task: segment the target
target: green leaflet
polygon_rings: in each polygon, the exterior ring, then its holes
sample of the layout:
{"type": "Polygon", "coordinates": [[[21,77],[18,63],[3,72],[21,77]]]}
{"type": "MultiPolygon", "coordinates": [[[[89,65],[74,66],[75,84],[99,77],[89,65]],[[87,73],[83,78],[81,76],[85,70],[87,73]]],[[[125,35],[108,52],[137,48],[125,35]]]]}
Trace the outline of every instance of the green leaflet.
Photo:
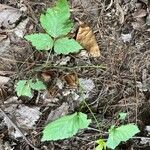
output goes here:
{"type": "Polygon", "coordinates": [[[54,51],[58,54],[67,54],[77,52],[79,52],[80,49],[82,49],[82,47],[78,42],[73,39],[70,39],[66,37],[67,38],[63,38],[56,40],[56,42],[54,44],[54,51]]]}
{"type": "Polygon", "coordinates": [[[31,88],[38,91],[41,90],[46,89],[46,87],[43,83],[42,81],[37,80],[34,84],[32,81],[31,88]]]}
{"type": "Polygon", "coordinates": [[[109,131],[109,137],[106,144],[107,146],[108,147],[112,149],[115,149],[120,143],[121,142],[125,142],[131,138],[136,134],[140,132],[140,131],[137,126],[137,125],[132,124],[129,124],[125,125],[121,125],[120,127],[116,128],[114,127],[116,126],[112,126],[109,131]]]}
{"type": "Polygon", "coordinates": [[[87,115],[83,113],[79,112],[80,113],[75,113],[71,115],[65,116],[62,117],[50,123],[44,128],[43,132],[43,136],[41,141],[48,141],[53,140],[53,141],[67,138],[71,137],[77,133],[79,129],[87,128],[91,121],[90,119],[87,119],[87,115]]]}
{"type": "Polygon", "coordinates": [[[32,43],[32,45],[36,47],[37,50],[50,50],[53,46],[53,39],[47,34],[41,33],[36,34],[26,35],[24,38],[32,43]]]}
{"type": "Polygon", "coordinates": [[[96,150],[106,150],[106,142],[102,139],[98,140],[95,142],[99,145],[96,147],[96,150]]]}
{"type": "Polygon", "coordinates": [[[31,80],[27,81],[28,80],[21,80],[17,83],[16,87],[16,91],[18,96],[25,96],[32,97],[32,94],[30,84],[31,80]]]}
{"type": "Polygon", "coordinates": [[[44,14],[41,15],[40,20],[42,26],[48,34],[55,38],[65,35],[66,35],[71,31],[73,24],[69,18],[70,17],[69,6],[67,0],[58,0],[58,2],[57,2],[55,7],[47,9],[45,16],[44,14]]]}
{"type": "Polygon", "coordinates": [[[125,119],[127,115],[127,113],[125,113],[121,112],[120,114],[119,112],[119,119],[121,120],[125,120],[125,119]]]}
{"type": "Polygon", "coordinates": [[[32,93],[32,89],[35,90],[39,90],[37,91],[42,90],[46,89],[46,87],[43,83],[43,82],[38,80],[35,82],[34,82],[31,80],[21,80],[17,83],[16,87],[16,91],[18,96],[23,96],[32,97],[33,96],[32,93]]]}

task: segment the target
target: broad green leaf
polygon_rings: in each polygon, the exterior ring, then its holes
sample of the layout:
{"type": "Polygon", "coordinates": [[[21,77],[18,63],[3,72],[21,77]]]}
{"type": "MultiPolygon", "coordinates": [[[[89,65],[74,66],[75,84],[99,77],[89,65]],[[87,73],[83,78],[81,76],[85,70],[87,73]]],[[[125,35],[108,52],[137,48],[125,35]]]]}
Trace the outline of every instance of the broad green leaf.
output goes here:
{"type": "Polygon", "coordinates": [[[98,140],[95,142],[99,145],[96,147],[96,150],[106,150],[106,142],[102,139],[98,140]]]}
{"type": "Polygon", "coordinates": [[[120,143],[121,142],[125,142],[131,138],[136,134],[140,132],[140,131],[137,126],[137,125],[132,124],[129,124],[125,125],[121,125],[120,127],[116,128],[114,127],[116,126],[112,126],[109,131],[109,137],[106,144],[107,146],[108,147],[112,149],[115,149],[120,143]]]}
{"type": "Polygon", "coordinates": [[[24,38],[32,43],[32,45],[36,47],[37,50],[50,50],[53,46],[53,41],[51,37],[47,34],[41,33],[36,34],[26,35],[24,38]]]}
{"type": "Polygon", "coordinates": [[[69,6],[67,0],[58,0],[58,2],[57,2],[55,7],[47,9],[45,16],[43,13],[40,17],[40,21],[42,26],[48,34],[55,38],[59,37],[63,35],[66,35],[71,31],[73,24],[69,18],[70,17],[69,6]]]}
{"type": "Polygon", "coordinates": [[[47,89],[46,88],[46,87],[43,83],[42,81],[37,80],[34,84],[32,81],[31,86],[31,88],[38,91],[41,90],[47,89]]]}
{"type": "Polygon", "coordinates": [[[56,41],[54,44],[54,51],[58,54],[67,54],[77,52],[79,52],[80,49],[82,49],[82,47],[78,42],[73,39],[66,38],[62,38],[57,40],[56,41]]]}
{"type": "Polygon", "coordinates": [[[127,115],[127,113],[125,113],[121,112],[120,114],[119,112],[119,119],[121,120],[125,120],[125,119],[127,115]]]}
{"type": "Polygon", "coordinates": [[[32,97],[32,89],[35,90],[39,90],[37,91],[41,90],[46,89],[46,87],[43,83],[43,82],[38,80],[35,82],[34,82],[31,80],[21,80],[17,83],[16,87],[16,91],[18,96],[25,96],[32,97]]]}
{"type": "Polygon", "coordinates": [[[71,14],[70,15],[70,10],[69,5],[67,0],[58,0],[56,3],[56,7],[55,5],[54,10],[56,10],[64,13],[64,15],[59,17],[61,18],[60,19],[63,21],[66,19],[70,19],[69,18],[71,14]]]}
{"type": "Polygon", "coordinates": [[[79,129],[87,128],[91,121],[90,119],[87,119],[87,115],[83,113],[79,112],[80,113],[75,113],[71,115],[65,116],[62,117],[50,123],[44,128],[43,132],[43,136],[41,140],[42,141],[46,141],[53,140],[53,141],[67,138],[71,137],[77,133],[79,129]]]}
{"type": "Polygon", "coordinates": [[[17,83],[16,88],[17,96],[25,96],[32,97],[32,94],[30,84],[31,80],[27,81],[28,80],[21,80],[17,83]]]}

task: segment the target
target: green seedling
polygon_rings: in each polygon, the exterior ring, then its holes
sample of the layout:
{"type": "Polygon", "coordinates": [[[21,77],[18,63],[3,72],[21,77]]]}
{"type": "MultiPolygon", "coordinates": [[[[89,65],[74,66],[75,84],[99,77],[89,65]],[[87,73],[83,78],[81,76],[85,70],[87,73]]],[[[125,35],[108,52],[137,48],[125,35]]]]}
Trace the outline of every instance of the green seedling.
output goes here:
{"type": "Polygon", "coordinates": [[[95,142],[99,145],[96,147],[96,150],[106,150],[106,142],[102,139],[100,139],[95,142]]]}
{"type": "Polygon", "coordinates": [[[59,54],[63,54],[65,55],[70,53],[79,52],[80,49],[82,49],[82,47],[78,42],[73,39],[71,39],[66,35],[72,30],[73,26],[73,22],[70,19],[70,11],[69,6],[67,0],[58,0],[56,4],[56,6],[47,9],[46,13],[41,15],[40,17],[40,21],[41,25],[45,31],[47,33],[37,33],[29,35],[26,35],[24,38],[32,43],[33,46],[38,50],[45,50],[43,51],[49,50],[53,48],[56,53],[59,54]]]}
{"type": "Polygon", "coordinates": [[[37,90],[37,91],[46,89],[46,87],[43,83],[42,81],[36,80],[34,83],[33,80],[18,80],[20,81],[16,84],[16,88],[17,96],[23,96],[32,97],[33,95],[32,94],[32,90],[37,90]]]}
{"type": "MultiPolygon", "coordinates": [[[[109,136],[107,140],[107,141],[106,143],[103,139],[99,139],[98,141],[95,142],[99,145],[96,148],[96,150],[105,150],[106,148],[107,147],[111,149],[115,149],[121,142],[125,142],[132,138],[135,134],[139,133],[140,131],[137,125],[130,123],[125,125],[120,125],[118,128],[116,125],[112,125],[109,130],[108,133],[109,131],[109,136]]],[[[124,120],[126,116],[126,113],[119,113],[119,120],[124,120]]]]}
{"type": "Polygon", "coordinates": [[[111,127],[109,130],[109,135],[108,139],[106,143],[106,145],[108,148],[115,149],[121,142],[125,142],[131,138],[136,134],[140,132],[140,131],[137,126],[137,125],[132,124],[130,123],[131,124],[122,125],[119,127],[117,127],[113,125],[111,127]]]}

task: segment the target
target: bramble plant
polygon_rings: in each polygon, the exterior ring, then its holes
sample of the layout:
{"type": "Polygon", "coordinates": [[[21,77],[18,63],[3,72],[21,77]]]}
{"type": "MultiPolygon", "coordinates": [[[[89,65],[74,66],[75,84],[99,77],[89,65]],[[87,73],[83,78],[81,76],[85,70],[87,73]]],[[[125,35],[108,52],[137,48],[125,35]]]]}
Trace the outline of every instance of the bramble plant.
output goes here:
{"type": "MultiPolygon", "coordinates": [[[[54,48],[54,51],[58,54],[67,54],[71,53],[78,52],[82,47],[78,42],[73,39],[68,38],[67,35],[71,30],[73,26],[73,22],[69,19],[70,17],[70,11],[69,6],[67,0],[58,0],[55,7],[47,9],[46,13],[41,15],[40,18],[41,25],[46,32],[47,33],[39,33],[28,35],[27,34],[24,38],[32,43],[33,46],[35,46],[36,50],[41,50],[46,51],[51,49],[54,48]]],[[[71,137],[77,133],[79,129],[87,128],[91,121],[90,119],[87,119],[87,115],[83,113],[79,112],[74,113],[74,114],[62,117],[47,125],[44,130],[43,133],[42,141],[57,140],[71,137]],[[63,132],[59,131],[63,130],[63,132]]],[[[43,83],[43,82],[38,80],[34,83],[32,79],[30,80],[21,80],[17,83],[16,87],[16,91],[18,96],[25,96],[32,97],[32,90],[41,90],[46,89],[46,87],[43,83]]]]}
{"type": "MultiPolygon", "coordinates": [[[[37,33],[29,35],[26,35],[24,38],[32,43],[33,46],[35,46],[36,50],[42,50],[46,51],[51,49],[54,48],[54,51],[58,54],[67,54],[77,52],[81,49],[82,49],[82,47],[78,42],[73,39],[68,38],[67,35],[72,29],[73,25],[73,22],[69,19],[70,17],[70,11],[69,6],[67,0],[57,0],[59,1],[55,4],[57,5],[52,8],[48,8],[45,14],[42,14],[40,17],[40,21],[41,25],[46,32],[47,33],[37,33]]],[[[18,96],[25,96],[32,97],[32,94],[31,89],[36,90],[40,90],[44,89],[42,84],[42,88],[41,89],[39,84],[39,89],[33,89],[35,88],[31,86],[31,82],[28,82],[24,80],[20,80],[17,84],[16,87],[16,91],[18,96]]],[[[41,85],[42,83],[42,81],[40,81],[41,85]]]]}
{"type": "Polygon", "coordinates": [[[32,94],[32,90],[37,90],[37,91],[46,89],[46,87],[43,83],[42,81],[36,80],[35,82],[31,79],[29,80],[19,80],[19,81],[16,86],[16,91],[18,96],[23,96],[32,97],[33,95],[32,94]]]}
{"type": "Polygon", "coordinates": [[[54,51],[58,54],[67,54],[77,52],[79,52],[80,49],[82,49],[82,47],[78,42],[73,39],[68,38],[67,35],[72,29],[73,25],[73,22],[69,19],[70,17],[70,11],[69,6],[67,0],[58,0],[55,7],[51,8],[48,8],[45,14],[42,14],[40,17],[40,21],[41,25],[46,32],[47,33],[39,33],[28,35],[25,36],[25,39],[31,42],[34,47],[38,50],[49,50],[53,48],[54,48],[54,51]]]}
{"type": "MultiPolygon", "coordinates": [[[[95,142],[99,145],[96,148],[96,150],[101,150],[106,149],[106,147],[113,149],[115,149],[121,142],[125,142],[131,138],[136,134],[140,132],[140,129],[139,131],[138,126],[131,123],[128,124],[119,126],[120,127],[116,127],[116,125],[112,125],[109,130],[109,136],[107,140],[107,141],[106,143],[103,139],[99,139],[98,141],[95,142]]],[[[119,116],[119,120],[124,120],[126,116],[126,113],[120,113],[119,116]]]]}
{"type": "MultiPolygon", "coordinates": [[[[58,0],[56,6],[47,9],[46,13],[40,16],[40,22],[42,26],[46,33],[37,33],[25,36],[24,38],[32,43],[33,46],[39,51],[46,51],[54,49],[55,53],[59,54],[63,54],[65,55],[71,53],[78,52],[82,47],[78,42],[73,39],[70,39],[67,35],[72,29],[73,23],[70,19],[70,11],[69,6],[67,0],[58,0]]],[[[87,128],[91,122],[91,120],[87,119],[87,115],[81,112],[76,112],[70,115],[64,116],[46,125],[43,131],[43,135],[41,141],[53,141],[67,138],[71,137],[77,133],[81,129],[87,128]]],[[[117,125],[112,125],[109,130],[109,136],[107,140],[101,139],[97,140],[96,142],[98,145],[95,150],[106,150],[106,147],[114,149],[122,142],[124,142],[128,140],[137,133],[139,132],[138,126],[133,124],[129,123],[131,124],[122,125],[118,127],[117,125]]],[[[25,96],[32,97],[32,90],[37,90],[37,91],[46,89],[46,87],[42,81],[30,79],[31,80],[20,80],[16,85],[16,91],[18,96],[25,96]]],[[[119,113],[119,120],[122,121],[126,119],[126,113],[119,113]]],[[[86,104],[91,113],[90,107],[86,104]]],[[[93,118],[96,120],[95,115],[93,118]]]]}

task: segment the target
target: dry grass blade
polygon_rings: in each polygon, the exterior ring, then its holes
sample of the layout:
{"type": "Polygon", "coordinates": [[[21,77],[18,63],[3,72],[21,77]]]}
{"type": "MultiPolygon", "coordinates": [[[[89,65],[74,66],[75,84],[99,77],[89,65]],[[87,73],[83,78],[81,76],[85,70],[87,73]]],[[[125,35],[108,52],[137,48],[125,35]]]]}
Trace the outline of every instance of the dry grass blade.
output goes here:
{"type": "Polygon", "coordinates": [[[123,24],[125,19],[124,12],[121,6],[120,5],[118,0],[115,0],[117,13],[119,13],[120,14],[119,19],[120,24],[123,24]]]}
{"type": "Polygon", "coordinates": [[[113,4],[113,0],[111,0],[109,5],[107,6],[106,10],[110,9],[113,4]]]}
{"type": "Polygon", "coordinates": [[[81,22],[80,25],[76,38],[76,39],[83,47],[84,48],[87,50],[92,57],[99,57],[100,55],[100,50],[98,45],[94,34],[91,28],[86,24],[81,22]]]}

